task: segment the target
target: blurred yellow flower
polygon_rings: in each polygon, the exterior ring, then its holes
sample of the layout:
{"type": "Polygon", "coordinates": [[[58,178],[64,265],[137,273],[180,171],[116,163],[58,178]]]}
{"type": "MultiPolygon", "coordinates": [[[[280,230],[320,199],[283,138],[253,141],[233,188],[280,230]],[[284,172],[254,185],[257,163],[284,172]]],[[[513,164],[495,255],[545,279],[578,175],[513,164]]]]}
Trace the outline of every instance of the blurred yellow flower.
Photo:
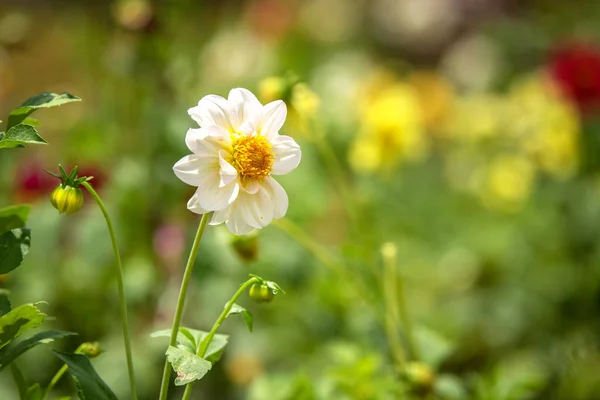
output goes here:
{"type": "Polygon", "coordinates": [[[527,157],[516,154],[497,155],[488,166],[485,182],[480,194],[485,204],[491,208],[506,211],[517,211],[529,197],[535,177],[535,168],[533,164],[527,157]]]}
{"type": "Polygon", "coordinates": [[[511,90],[509,96],[512,114],[508,131],[520,141],[522,147],[539,166],[542,170],[557,177],[564,178],[571,176],[576,170],[578,163],[578,145],[580,126],[577,112],[574,107],[559,94],[557,90],[545,76],[536,75],[516,83],[511,90]]]}
{"type": "Polygon", "coordinates": [[[461,98],[455,100],[442,124],[441,129],[442,133],[447,137],[461,142],[474,143],[497,136],[502,135],[507,118],[507,105],[505,100],[500,96],[487,93],[477,93],[475,94],[469,94],[461,98]]]}
{"type": "Polygon", "coordinates": [[[409,83],[415,88],[422,111],[422,115],[423,121],[426,127],[434,131],[438,129],[439,123],[444,120],[450,110],[454,100],[455,95],[453,87],[450,84],[444,77],[432,71],[416,71],[409,76],[409,83]]]}
{"type": "Polygon", "coordinates": [[[428,143],[425,136],[419,98],[413,87],[405,83],[399,82],[388,82],[388,76],[378,76],[365,89],[359,100],[359,107],[360,131],[350,150],[349,161],[354,169],[361,172],[372,172],[389,169],[402,161],[419,161],[427,154],[428,143]]]}

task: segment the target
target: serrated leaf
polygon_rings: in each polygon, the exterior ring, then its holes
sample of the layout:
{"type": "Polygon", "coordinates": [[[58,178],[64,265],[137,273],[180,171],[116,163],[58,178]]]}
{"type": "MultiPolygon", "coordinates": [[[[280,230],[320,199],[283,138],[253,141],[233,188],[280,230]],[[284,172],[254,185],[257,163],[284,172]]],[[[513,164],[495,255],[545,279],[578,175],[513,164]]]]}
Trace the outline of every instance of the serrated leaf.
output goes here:
{"type": "Polygon", "coordinates": [[[30,205],[15,205],[0,209],[0,234],[4,233],[10,230],[24,227],[29,214],[30,209],[30,205]]]}
{"type": "Polygon", "coordinates": [[[7,130],[16,125],[22,122],[32,113],[37,109],[42,108],[48,108],[58,106],[72,102],[81,101],[81,99],[68,93],[59,94],[47,92],[44,92],[36,95],[30,98],[22,104],[22,106],[12,111],[9,116],[7,124],[7,130]]]}
{"type": "Polygon", "coordinates": [[[68,367],[68,371],[76,382],[78,390],[78,395],[81,400],[117,400],[117,397],[96,372],[87,357],[83,355],[62,353],[55,350],[54,352],[68,367]]]}
{"type": "Polygon", "coordinates": [[[18,124],[18,125],[11,127],[5,134],[2,140],[0,140],[0,148],[10,148],[19,147],[25,144],[47,144],[47,141],[42,138],[38,133],[36,129],[32,126],[24,124],[18,124]]]}
{"type": "Polygon", "coordinates": [[[168,362],[170,363],[177,374],[175,381],[175,386],[182,386],[194,381],[202,379],[207,372],[212,368],[212,364],[206,360],[189,351],[171,346],[170,345],[166,353],[168,362]]]}
{"type": "Polygon", "coordinates": [[[0,372],[21,355],[30,349],[40,344],[45,344],[64,337],[72,335],[76,335],[76,333],[55,330],[40,332],[33,336],[14,345],[6,347],[0,351],[0,372]]]}
{"type": "Polygon", "coordinates": [[[241,314],[247,327],[250,332],[252,332],[253,328],[253,317],[251,313],[244,308],[240,306],[237,304],[233,304],[233,305],[228,314],[227,313],[227,317],[234,314],[241,314]]]}
{"type": "Polygon", "coordinates": [[[39,310],[34,304],[24,304],[14,309],[0,318],[0,349],[4,347],[27,330],[33,329],[41,325],[46,315],[39,310]]]}
{"type": "Polygon", "coordinates": [[[19,394],[19,400],[26,400],[27,392],[27,388],[25,379],[23,374],[21,370],[15,364],[11,364],[11,373],[19,394]]]}
{"type": "Polygon", "coordinates": [[[26,228],[19,228],[0,234],[0,274],[5,274],[13,270],[19,266],[29,251],[31,238],[30,235],[30,230],[26,228]]]}

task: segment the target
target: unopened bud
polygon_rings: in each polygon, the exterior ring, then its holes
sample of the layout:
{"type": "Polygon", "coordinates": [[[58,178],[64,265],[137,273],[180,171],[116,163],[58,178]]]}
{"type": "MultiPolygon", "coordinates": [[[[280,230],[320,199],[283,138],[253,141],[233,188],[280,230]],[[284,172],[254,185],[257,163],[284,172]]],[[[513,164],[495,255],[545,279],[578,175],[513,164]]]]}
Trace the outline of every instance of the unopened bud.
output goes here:
{"type": "Polygon", "coordinates": [[[250,234],[239,236],[233,236],[231,244],[236,253],[245,261],[251,261],[256,260],[258,252],[258,234],[254,232],[248,233],[250,234]]]}
{"type": "Polygon", "coordinates": [[[81,354],[86,356],[89,358],[94,358],[100,355],[102,351],[101,352],[100,344],[97,342],[85,342],[80,345],[76,351],[77,354],[81,354]]]}
{"type": "Polygon", "coordinates": [[[60,183],[54,190],[51,195],[51,204],[58,210],[60,214],[71,214],[81,209],[84,203],[84,197],[81,189],[67,185],[64,187],[60,183]]]}
{"type": "Polygon", "coordinates": [[[272,289],[265,284],[261,284],[255,283],[250,289],[249,294],[250,298],[256,302],[261,303],[266,303],[271,302],[275,295],[272,289]]]}
{"type": "Polygon", "coordinates": [[[404,370],[404,375],[408,381],[412,384],[414,390],[426,392],[430,391],[433,387],[434,382],[435,378],[434,373],[430,366],[424,363],[418,362],[411,362],[407,364],[404,370]]]}

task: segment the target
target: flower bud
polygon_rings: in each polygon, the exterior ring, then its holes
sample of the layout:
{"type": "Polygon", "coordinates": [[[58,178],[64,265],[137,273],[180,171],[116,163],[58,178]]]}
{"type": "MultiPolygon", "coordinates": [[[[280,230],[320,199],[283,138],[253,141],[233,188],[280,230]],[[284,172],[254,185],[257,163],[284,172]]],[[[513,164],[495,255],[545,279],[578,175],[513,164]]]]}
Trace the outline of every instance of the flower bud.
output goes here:
{"type": "Polygon", "coordinates": [[[84,342],[86,343],[82,343],[77,349],[75,353],[80,354],[87,356],[89,358],[94,358],[100,355],[102,351],[101,352],[100,344],[97,342],[84,342]]]}
{"type": "Polygon", "coordinates": [[[64,213],[68,215],[77,211],[83,206],[84,198],[81,189],[70,186],[63,187],[60,183],[54,190],[51,195],[51,204],[62,214],[64,213]]]}
{"type": "Polygon", "coordinates": [[[404,368],[403,374],[407,380],[411,383],[413,389],[419,392],[429,392],[433,387],[435,379],[435,375],[433,371],[430,366],[424,363],[418,362],[411,362],[404,368]]]}
{"type": "Polygon", "coordinates": [[[250,289],[249,294],[250,298],[256,302],[261,303],[266,303],[270,302],[274,298],[274,294],[271,288],[270,288],[265,284],[261,284],[255,283],[250,289]]]}
{"type": "Polygon", "coordinates": [[[258,249],[258,235],[255,231],[248,234],[240,236],[233,236],[231,242],[232,248],[238,255],[242,260],[249,262],[257,259],[258,249]]]}

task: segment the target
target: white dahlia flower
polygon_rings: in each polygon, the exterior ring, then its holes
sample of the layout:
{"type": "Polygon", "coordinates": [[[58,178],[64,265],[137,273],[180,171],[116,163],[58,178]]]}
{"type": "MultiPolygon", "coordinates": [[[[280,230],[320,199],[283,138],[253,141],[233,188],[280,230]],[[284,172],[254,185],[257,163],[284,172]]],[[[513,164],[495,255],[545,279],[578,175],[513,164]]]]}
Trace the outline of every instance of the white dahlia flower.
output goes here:
{"type": "Polygon", "coordinates": [[[273,220],[284,216],[288,207],[288,198],[285,190],[271,175],[285,175],[297,167],[301,158],[300,146],[290,136],[278,135],[286,118],[287,110],[284,102],[279,99],[263,106],[251,92],[244,88],[231,89],[227,99],[216,95],[207,95],[200,100],[197,106],[188,110],[189,115],[201,126],[197,129],[188,129],[185,141],[192,154],[182,158],[173,167],[176,176],[184,182],[198,188],[187,204],[188,209],[199,214],[214,212],[210,225],[225,223],[231,232],[238,235],[246,234],[254,228],[263,228],[273,220]]]}

